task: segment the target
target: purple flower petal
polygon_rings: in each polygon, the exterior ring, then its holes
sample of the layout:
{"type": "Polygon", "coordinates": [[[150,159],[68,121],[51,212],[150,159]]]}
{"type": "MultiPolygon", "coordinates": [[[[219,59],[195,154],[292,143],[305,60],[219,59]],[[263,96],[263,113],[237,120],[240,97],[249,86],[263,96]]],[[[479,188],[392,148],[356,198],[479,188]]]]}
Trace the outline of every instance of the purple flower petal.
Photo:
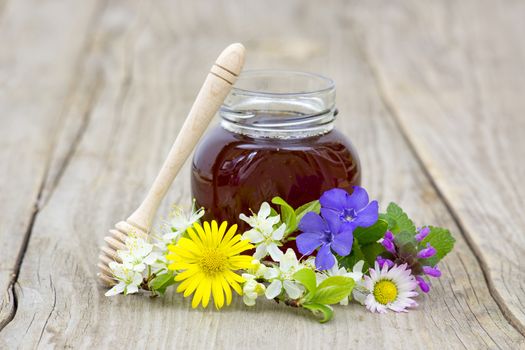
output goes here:
{"type": "Polygon", "coordinates": [[[299,230],[303,232],[316,233],[324,233],[328,228],[325,222],[321,216],[313,212],[307,212],[301,220],[298,226],[299,230]]]}
{"type": "Polygon", "coordinates": [[[330,245],[327,244],[322,246],[320,250],[318,252],[315,260],[316,268],[319,270],[325,270],[329,269],[335,264],[335,260],[336,260],[330,249],[330,245]]]}
{"type": "Polygon", "coordinates": [[[378,219],[378,201],[372,201],[363,209],[357,213],[357,217],[355,219],[352,223],[357,227],[369,227],[376,223],[378,219]]]}
{"type": "Polygon", "coordinates": [[[384,238],[381,243],[385,249],[389,252],[394,254],[396,251],[396,249],[394,244],[391,240],[384,238]]]}
{"type": "Polygon", "coordinates": [[[441,276],[441,272],[438,268],[437,266],[433,267],[427,266],[423,266],[423,270],[425,274],[434,277],[439,277],[441,276]]]}
{"type": "Polygon", "coordinates": [[[417,257],[423,259],[429,258],[435,255],[436,253],[436,249],[429,244],[431,243],[427,243],[427,248],[421,250],[417,253],[417,257]]]}
{"type": "Polygon", "coordinates": [[[340,213],[331,209],[325,208],[321,208],[321,214],[322,216],[326,221],[329,231],[334,234],[338,233],[340,231],[340,227],[343,222],[340,217],[340,213]]]}
{"type": "Polygon", "coordinates": [[[341,256],[345,256],[349,255],[352,249],[353,239],[353,232],[349,231],[345,232],[342,232],[336,235],[335,236],[332,242],[331,246],[332,250],[336,252],[337,254],[341,256]]]}
{"type": "Polygon", "coordinates": [[[323,235],[315,233],[303,233],[298,235],[296,239],[296,245],[300,253],[306,255],[310,254],[322,244],[323,235]]]}
{"type": "Polygon", "coordinates": [[[424,227],[419,230],[419,233],[415,235],[416,240],[419,242],[420,242],[430,233],[430,229],[428,227],[424,227]]]}
{"type": "Polygon", "coordinates": [[[420,288],[424,293],[428,293],[430,289],[430,287],[427,283],[422,277],[418,276],[415,276],[416,280],[420,288]]]}
{"type": "Polygon", "coordinates": [[[386,234],[385,232],[384,238],[389,240],[392,241],[394,240],[394,236],[392,232],[390,231],[386,231],[386,234]]]}
{"type": "Polygon", "coordinates": [[[359,186],[354,186],[353,191],[351,195],[347,197],[346,204],[345,208],[350,208],[354,209],[358,211],[365,207],[368,203],[369,202],[369,198],[367,193],[365,189],[359,186]]]}
{"type": "Polygon", "coordinates": [[[379,255],[376,259],[381,269],[386,263],[388,267],[389,268],[390,268],[394,266],[394,262],[392,260],[383,258],[380,256],[379,255]]]}
{"type": "Polygon", "coordinates": [[[339,211],[343,211],[345,207],[348,195],[347,191],[337,188],[335,188],[328,191],[324,192],[320,199],[320,203],[322,207],[334,209],[339,211]]]}

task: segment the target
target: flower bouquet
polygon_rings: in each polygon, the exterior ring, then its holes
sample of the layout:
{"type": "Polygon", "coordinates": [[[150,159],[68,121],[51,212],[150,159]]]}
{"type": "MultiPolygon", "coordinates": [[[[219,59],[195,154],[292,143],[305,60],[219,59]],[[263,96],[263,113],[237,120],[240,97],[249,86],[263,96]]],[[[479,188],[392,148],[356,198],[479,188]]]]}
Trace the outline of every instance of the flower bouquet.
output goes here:
{"type": "Polygon", "coordinates": [[[196,308],[200,305],[205,308],[212,302],[217,309],[231,304],[234,292],[242,297],[244,304],[251,307],[260,299],[269,299],[288,306],[308,310],[325,322],[333,318],[333,304],[347,305],[351,301],[356,301],[372,312],[384,313],[388,311],[405,312],[417,306],[416,298],[419,292],[429,293],[432,278],[440,278],[439,261],[453,249],[455,240],[447,229],[430,226],[417,227],[398,205],[390,203],[384,213],[379,213],[378,201],[370,201],[366,189],[355,186],[352,194],[337,188],[325,192],[319,199],[294,209],[280,197],[273,198],[271,203],[263,202],[256,213],[242,214],[238,217],[251,228],[238,234],[236,224],[220,223],[215,220],[200,222],[206,210],[194,208],[187,214],[178,206],[174,207],[169,220],[159,232],[151,235],[151,243],[131,234],[126,241],[126,249],[117,251],[119,261],[111,262],[109,266],[117,283],[107,292],[107,296],[142,292],[154,296],[163,295],[171,285],[176,285],[176,291],[192,299],[192,307],[196,308]],[[282,246],[291,244],[296,249],[288,248],[285,252],[282,246]]]}

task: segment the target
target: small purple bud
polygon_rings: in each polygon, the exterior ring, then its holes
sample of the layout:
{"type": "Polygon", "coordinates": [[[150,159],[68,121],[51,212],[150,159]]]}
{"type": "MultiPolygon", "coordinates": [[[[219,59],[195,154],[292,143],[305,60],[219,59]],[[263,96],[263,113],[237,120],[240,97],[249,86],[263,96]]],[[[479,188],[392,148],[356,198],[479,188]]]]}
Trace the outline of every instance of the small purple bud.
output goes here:
{"type": "Polygon", "coordinates": [[[436,253],[436,249],[429,244],[431,243],[427,243],[427,248],[420,250],[417,254],[417,258],[425,259],[434,256],[436,253]]]}
{"type": "Polygon", "coordinates": [[[392,241],[394,240],[394,237],[391,231],[386,231],[385,236],[384,234],[384,238],[389,240],[392,241]]]}
{"type": "Polygon", "coordinates": [[[434,277],[439,277],[441,276],[441,272],[438,268],[437,266],[432,267],[428,266],[423,266],[423,270],[425,274],[434,277]]]}
{"type": "Polygon", "coordinates": [[[415,277],[420,288],[424,293],[428,293],[430,289],[430,287],[427,283],[422,277],[418,276],[415,277]]]}
{"type": "Polygon", "coordinates": [[[420,229],[418,234],[415,235],[416,240],[419,242],[420,242],[430,233],[430,229],[428,227],[424,227],[420,229]]]}
{"type": "Polygon", "coordinates": [[[383,239],[381,243],[386,250],[391,253],[395,253],[396,251],[394,243],[390,240],[386,238],[384,239],[383,239]]]}
{"type": "Polygon", "coordinates": [[[385,259],[380,256],[379,255],[376,259],[376,260],[381,268],[386,264],[387,264],[388,268],[390,268],[394,266],[394,262],[393,261],[389,259],[385,259]]]}

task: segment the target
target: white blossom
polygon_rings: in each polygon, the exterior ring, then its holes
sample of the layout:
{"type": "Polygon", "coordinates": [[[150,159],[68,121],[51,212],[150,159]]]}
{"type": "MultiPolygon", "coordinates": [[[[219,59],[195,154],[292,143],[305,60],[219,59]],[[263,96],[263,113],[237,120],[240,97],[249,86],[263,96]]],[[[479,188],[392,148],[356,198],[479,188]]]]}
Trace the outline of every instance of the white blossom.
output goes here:
{"type": "Polygon", "coordinates": [[[123,264],[115,262],[110,262],[109,267],[113,273],[114,277],[120,282],[104,294],[107,296],[111,296],[116,295],[121,293],[128,294],[136,293],[138,291],[139,287],[143,280],[142,273],[135,270],[128,264],[123,264]]]}
{"type": "Polygon", "coordinates": [[[282,223],[278,228],[273,228],[280,220],[280,215],[270,216],[271,208],[267,202],[263,202],[258,213],[248,217],[244,214],[240,214],[239,218],[249,224],[252,228],[244,233],[242,237],[248,240],[257,247],[253,257],[260,260],[269,254],[272,260],[279,262],[283,255],[283,252],[278,248],[282,245],[281,241],[286,230],[286,224],[282,223]]]}
{"type": "Polygon", "coordinates": [[[293,279],[293,274],[305,267],[298,260],[293,249],[288,249],[286,253],[282,256],[278,266],[268,268],[264,275],[265,279],[269,281],[270,283],[265,292],[267,299],[273,299],[282,293],[283,289],[291,299],[296,299],[302,296],[304,292],[304,287],[293,279]]]}
{"type": "Polygon", "coordinates": [[[256,281],[257,276],[243,272],[242,276],[245,280],[243,287],[243,301],[247,306],[251,306],[255,305],[255,300],[256,302],[257,297],[264,294],[266,289],[265,285],[261,283],[256,281]]]}

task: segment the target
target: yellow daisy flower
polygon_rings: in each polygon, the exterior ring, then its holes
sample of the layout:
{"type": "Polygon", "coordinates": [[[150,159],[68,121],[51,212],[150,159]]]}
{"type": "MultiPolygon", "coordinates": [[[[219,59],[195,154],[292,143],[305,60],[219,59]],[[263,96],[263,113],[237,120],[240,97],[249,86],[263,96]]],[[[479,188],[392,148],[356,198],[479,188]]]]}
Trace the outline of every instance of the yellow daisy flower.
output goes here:
{"type": "Polygon", "coordinates": [[[241,239],[241,235],[236,233],[237,225],[233,225],[227,231],[227,222],[222,222],[220,228],[215,220],[210,223],[205,221],[202,226],[196,222],[187,230],[188,236],[180,238],[176,244],[167,246],[170,253],[165,257],[173,263],[168,265],[168,269],[179,271],[174,280],[180,282],[176,292],[184,292],[184,298],[194,293],[191,307],[195,308],[202,302],[202,307],[207,307],[211,295],[213,295],[214,305],[219,309],[223,307],[225,299],[228,306],[231,302],[232,296],[231,287],[241,296],[242,290],[240,283],[244,282],[243,278],[233,271],[250,268],[253,257],[239,254],[255,247],[247,241],[241,239]]]}

